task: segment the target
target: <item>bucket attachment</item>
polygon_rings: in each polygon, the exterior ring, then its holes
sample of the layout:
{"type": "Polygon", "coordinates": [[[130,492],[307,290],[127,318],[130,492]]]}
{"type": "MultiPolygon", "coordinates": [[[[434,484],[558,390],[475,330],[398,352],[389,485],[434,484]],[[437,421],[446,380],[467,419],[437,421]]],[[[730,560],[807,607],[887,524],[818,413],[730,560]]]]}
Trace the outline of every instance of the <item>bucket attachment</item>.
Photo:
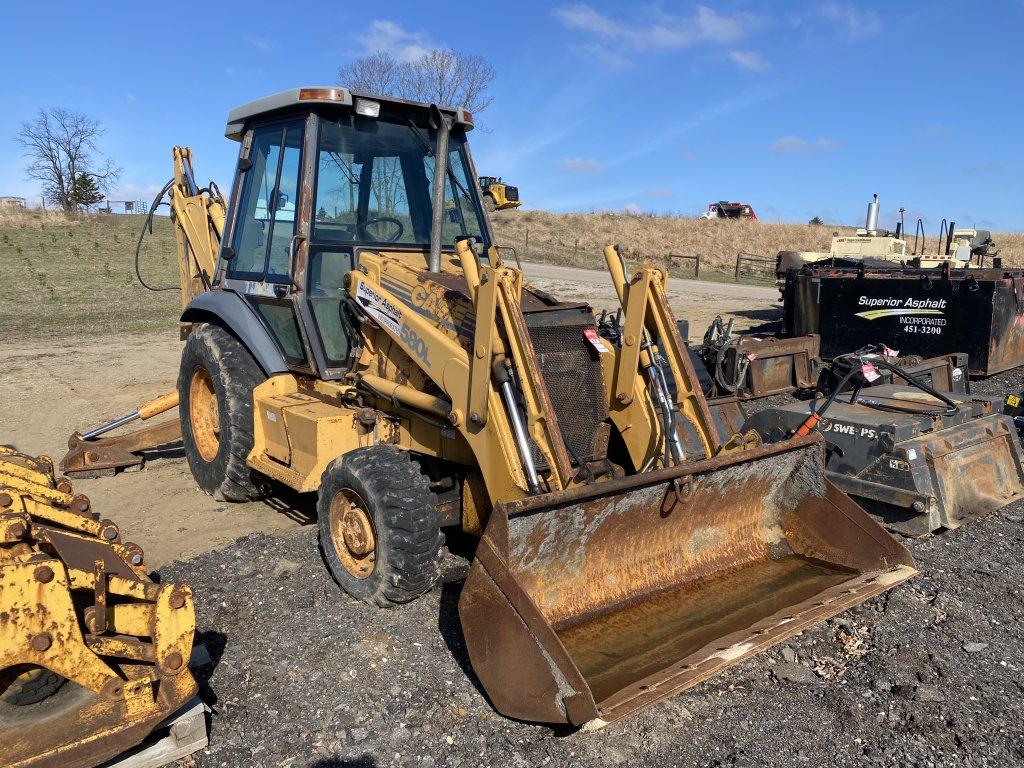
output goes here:
{"type": "Polygon", "coordinates": [[[459,602],[460,616],[472,665],[497,711],[524,720],[598,727],[636,712],[895,585],[917,573],[910,554],[844,494],[825,479],[822,441],[815,435],[686,465],[497,505],[491,515],[459,602]]]}

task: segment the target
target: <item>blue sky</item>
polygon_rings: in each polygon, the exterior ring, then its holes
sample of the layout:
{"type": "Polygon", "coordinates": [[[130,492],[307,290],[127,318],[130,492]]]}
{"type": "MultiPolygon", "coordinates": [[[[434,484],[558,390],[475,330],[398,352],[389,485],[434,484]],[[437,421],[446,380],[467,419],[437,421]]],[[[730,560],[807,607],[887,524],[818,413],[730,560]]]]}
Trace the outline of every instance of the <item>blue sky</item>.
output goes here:
{"type": "Polygon", "coordinates": [[[879,193],[889,221],[901,204],[935,230],[941,217],[1003,231],[1024,229],[1024,1],[981,3],[862,3],[828,0],[788,3],[464,3],[246,3],[192,4],[173,18],[169,6],[85,3],[19,3],[7,8],[0,89],[0,194],[37,195],[37,184],[25,180],[20,148],[12,140],[21,122],[50,105],[76,109],[102,121],[107,131],[100,144],[125,170],[113,198],[149,199],[171,174],[170,149],[176,142],[194,147],[198,174],[228,188],[237,146],[222,137],[226,114],[236,104],[298,84],[334,84],[338,65],[385,46],[401,57],[435,45],[485,55],[497,68],[493,102],[471,137],[478,170],[518,184],[528,207],[556,210],[631,209],[696,213],[714,199],[750,201],[762,218],[804,221],[817,214],[829,222],[858,223],[871,193],[879,193]]]}

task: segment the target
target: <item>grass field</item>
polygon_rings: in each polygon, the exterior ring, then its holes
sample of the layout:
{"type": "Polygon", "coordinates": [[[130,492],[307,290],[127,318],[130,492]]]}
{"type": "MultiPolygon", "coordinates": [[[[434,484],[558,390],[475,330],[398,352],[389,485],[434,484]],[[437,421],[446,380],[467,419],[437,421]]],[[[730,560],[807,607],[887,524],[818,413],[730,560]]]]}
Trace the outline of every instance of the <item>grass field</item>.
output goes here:
{"type": "MultiPolygon", "coordinates": [[[[18,338],[61,338],[108,333],[162,330],[173,333],[179,307],[178,290],[155,293],[143,288],[135,276],[134,250],[145,217],[88,214],[70,218],[54,212],[28,211],[0,211],[0,263],[10,294],[0,305],[0,341],[18,338]]],[[[603,269],[602,248],[607,243],[621,243],[629,259],[662,263],[666,253],[701,254],[702,279],[731,280],[737,252],[742,251],[773,259],[778,250],[826,250],[834,227],[735,221],[705,221],[683,218],[614,214],[553,214],[535,211],[497,213],[493,219],[499,243],[515,247],[521,258],[603,269]]],[[[177,286],[173,229],[167,217],[155,217],[153,235],[146,235],[140,268],[147,283],[157,286],[177,286]]],[[[1007,265],[1024,266],[1024,233],[994,233],[1007,265]]],[[[679,278],[689,273],[684,266],[672,272],[679,278]]],[[[934,251],[934,237],[927,246],[934,251]]]]}
{"type": "Polygon", "coordinates": [[[105,333],[162,330],[174,333],[179,301],[173,229],[165,217],[155,219],[154,233],[144,243],[142,272],[148,283],[158,286],[174,286],[176,290],[156,293],[144,289],[136,278],[134,268],[135,245],[145,217],[139,216],[87,215],[71,219],[54,213],[32,212],[25,214],[0,212],[0,262],[9,293],[0,305],[0,341],[19,338],[53,338],[105,333]]]}

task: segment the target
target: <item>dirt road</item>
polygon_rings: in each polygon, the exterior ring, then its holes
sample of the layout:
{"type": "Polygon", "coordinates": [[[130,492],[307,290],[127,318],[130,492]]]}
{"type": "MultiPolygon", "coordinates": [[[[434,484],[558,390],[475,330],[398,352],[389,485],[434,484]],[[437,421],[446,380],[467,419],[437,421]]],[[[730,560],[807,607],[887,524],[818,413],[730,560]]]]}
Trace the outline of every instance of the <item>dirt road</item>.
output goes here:
{"type": "MultiPolygon", "coordinates": [[[[181,346],[174,328],[164,333],[89,337],[83,340],[35,341],[4,344],[0,382],[0,418],[4,419],[0,439],[30,453],[44,453],[59,461],[70,433],[129,412],[142,402],[175,387],[181,346]]],[[[294,529],[313,520],[315,500],[295,495],[242,505],[220,503],[198,491],[178,450],[148,464],[145,470],[115,477],[76,481],[76,490],[91,497],[95,509],[118,522],[127,538],[143,545],[151,566],[219,548],[253,531],[277,532],[294,529]]],[[[716,313],[732,314],[745,326],[757,312],[778,314],[771,306],[775,290],[676,279],[671,286],[671,300],[679,318],[690,317],[693,328],[702,330],[716,313]]],[[[592,301],[596,308],[614,308],[614,295],[606,273],[538,264],[527,264],[525,268],[529,280],[562,298],[592,301]]]]}
{"type": "MultiPolygon", "coordinates": [[[[44,453],[58,461],[67,448],[66,439],[74,431],[132,411],[140,403],[175,387],[181,345],[173,330],[166,333],[91,338],[83,342],[65,341],[4,345],[4,373],[0,380],[3,428],[0,440],[32,454],[44,453]]],[[[197,490],[179,449],[165,458],[149,462],[145,470],[106,478],[74,480],[76,491],[90,496],[95,510],[119,523],[126,539],[143,545],[150,566],[157,567],[169,561],[222,547],[244,534],[258,530],[273,532],[296,527],[309,516],[276,500],[232,506],[217,501],[197,490]]]]}
{"type": "MultiPolygon", "coordinates": [[[[681,279],[672,279],[669,284],[669,299],[676,318],[689,320],[692,339],[698,340],[717,314],[735,318],[735,328],[740,329],[780,319],[782,314],[778,290],[773,286],[760,286],[681,279]]],[[[524,262],[523,267],[527,280],[532,284],[564,300],[586,300],[598,310],[614,310],[619,307],[607,272],[546,264],[524,262]]]]}

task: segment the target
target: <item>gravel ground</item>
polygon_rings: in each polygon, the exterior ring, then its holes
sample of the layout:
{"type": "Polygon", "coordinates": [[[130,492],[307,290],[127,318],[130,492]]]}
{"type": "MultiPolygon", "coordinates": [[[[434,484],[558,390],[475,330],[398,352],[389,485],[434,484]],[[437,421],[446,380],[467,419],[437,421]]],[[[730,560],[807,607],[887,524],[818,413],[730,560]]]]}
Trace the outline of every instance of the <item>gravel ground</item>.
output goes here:
{"type": "MultiPolygon", "coordinates": [[[[164,567],[164,578],[186,580],[195,590],[200,631],[214,662],[198,671],[204,700],[212,707],[211,746],[185,763],[200,766],[538,766],[609,765],[694,766],[825,765],[1004,766],[1024,763],[1024,646],[1024,564],[1024,501],[958,530],[908,544],[922,572],[917,578],[645,712],[595,733],[565,731],[507,720],[491,710],[470,669],[455,609],[467,562],[448,554],[442,584],[425,597],[398,610],[382,611],[348,599],[332,582],[318,557],[313,526],[283,535],[252,534],[228,548],[164,567]]],[[[1020,375],[1000,377],[975,387],[989,392],[1020,383],[1020,375]]]]}

